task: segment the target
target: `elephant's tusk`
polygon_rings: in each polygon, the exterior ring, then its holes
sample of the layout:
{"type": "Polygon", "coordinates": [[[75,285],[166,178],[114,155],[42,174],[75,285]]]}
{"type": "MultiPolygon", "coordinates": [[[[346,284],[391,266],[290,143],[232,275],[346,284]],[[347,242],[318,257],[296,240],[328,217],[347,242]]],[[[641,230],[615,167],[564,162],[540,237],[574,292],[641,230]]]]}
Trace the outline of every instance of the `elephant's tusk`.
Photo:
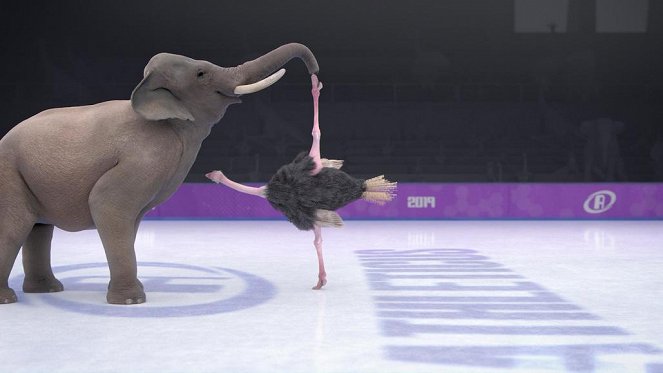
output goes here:
{"type": "Polygon", "coordinates": [[[240,85],[234,88],[234,93],[240,95],[254,93],[266,88],[277,82],[285,73],[286,69],[280,69],[280,70],[264,79],[255,83],[250,84],[246,85],[240,85]]]}

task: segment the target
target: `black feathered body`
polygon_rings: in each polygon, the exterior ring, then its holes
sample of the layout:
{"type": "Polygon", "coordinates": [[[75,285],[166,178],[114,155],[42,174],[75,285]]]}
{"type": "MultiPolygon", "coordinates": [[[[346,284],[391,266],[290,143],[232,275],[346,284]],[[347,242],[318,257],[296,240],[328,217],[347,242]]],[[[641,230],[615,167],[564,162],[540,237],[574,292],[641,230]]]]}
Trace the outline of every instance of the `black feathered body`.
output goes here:
{"type": "Polygon", "coordinates": [[[273,207],[282,212],[299,230],[310,230],[314,228],[316,210],[327,210],[334,211],[362,197],[365,187],[363,179],[357,179],[338,169],[326,167],[322,168],[318,174],[311,176],[311,171],[316,167],[312,158],[306,153],[300,153],[292,162],[281,167],[271,179],[267,185],[266,198],[273,207]]]}

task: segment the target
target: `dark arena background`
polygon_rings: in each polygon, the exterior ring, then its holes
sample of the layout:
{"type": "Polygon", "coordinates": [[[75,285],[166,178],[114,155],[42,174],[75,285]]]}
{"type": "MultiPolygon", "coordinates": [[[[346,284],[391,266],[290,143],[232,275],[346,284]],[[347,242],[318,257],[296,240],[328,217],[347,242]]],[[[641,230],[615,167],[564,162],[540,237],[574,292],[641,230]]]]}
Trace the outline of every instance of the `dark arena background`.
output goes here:
{"type": "MultiPolygon", "coordinates": [[[[398,1],[314,2],[281,2],[273,7],[254,2],[197,1],[189,4],[175,1],[99,2],[4,2],[1,18],[3,55],[0,67],[1,135],[22,120],[47,108],[90,104],[113,99],[128,99],[151,55],[164,51],[210,61],[221,66],[234,66],[290,41],[298,41],[310,47],[321,64],[320,78],[325,84],[321,107],[325,156],[346,160],[347,172],[366,176],[380,171],[402,182],[502,182],[663,181],[663,5],[656,1],[588,1],[445,0],[416,2],[407,6],[398,1]],[[612,14],[622,3],[632,10],[621,18],[612,14]]],[[[308,128],[311,110],[308,77],[302,64],[293,61],[280,85],[244,99],[244,103],[233,108],[207,139],[187,181],[203,183],[205,172],[219,167],[240,181],[265,181],[280,166],[311,145],[308,128]]]]}
{"type": "MultiPolygon", "coordinates": [[[[242,96],[242,104],[232,105],[204,142],[187,178],[171,198],[146,213],[135,240],[139,278],[147,295],[144,304],[120,306],[105,303],[110,271],[97,230],[70,232],[54,229],[53,271],[66,290],[49,295],[21,292],[24,275],[20,253],[8,280],[19,301],[0,305],[0,372],[303,372],[606,373],[663,373],[663,5],[663,0],[481,0],[229,1],[225,0],[1,1],[0,10],[0,137],[26,119],[47,109],[129,99],[151,57],[164,51],[231,68],[290,42],[309,46],[319,64],[322,157],[346,161],[342,170],[364,180],[381,174],[398,183],[397,198],[383,206],[357,201],[337,211],[345,223],[343,229],[323,229],[328,284],[319,291],[309,290],[319,278],[312,233],[298,231],[265,201],[213,183],[204,176],[214,169],[243,184],[262,185],[283,165],[310,148],[313,111],[310,76],[301,60],[288,61],[284,78],[265,90],[242,96]]],[[[0,202],[0,218],[12,212],[0,202]]]]}

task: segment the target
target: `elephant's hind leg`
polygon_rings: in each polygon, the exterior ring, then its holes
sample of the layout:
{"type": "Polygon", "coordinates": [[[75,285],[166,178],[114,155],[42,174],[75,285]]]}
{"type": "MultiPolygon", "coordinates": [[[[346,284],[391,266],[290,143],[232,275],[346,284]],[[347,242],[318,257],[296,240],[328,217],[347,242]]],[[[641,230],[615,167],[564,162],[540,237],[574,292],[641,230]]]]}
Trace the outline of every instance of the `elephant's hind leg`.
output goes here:
{"type": "Polygon", "coordinates": [[[62,283],[56,279],[52,271],[51,264],[51,243],[54,225],[35,224],[23,246],[22,256],[25,275],[23,286],[23,291],[27,293],[41,293],[58,292],[64,289],[62,283]]]}
{"type": "Polygon", "coordinates": [[[4,304],[13,303],[17,301],[16,293],[9,287],[8,281],[10,273],[21,246],[20,242],[14,237],[5,237],[5,231],[3,231],[3,237],[0,237],[0,304],[4,304]]]}
{"type": "Polygon", "coordinates": [[[8,281],[10,273],[12,269],[21,246],[25,240],[33,226],[35,221],[33,214],[27,211],[26,207],[14,199],[10,200],[4,199],[0,194],[0,204],[3,208],[0,211],[0,304],[15,303],[17,299],[15,292],[9,286],[8,281]]]}

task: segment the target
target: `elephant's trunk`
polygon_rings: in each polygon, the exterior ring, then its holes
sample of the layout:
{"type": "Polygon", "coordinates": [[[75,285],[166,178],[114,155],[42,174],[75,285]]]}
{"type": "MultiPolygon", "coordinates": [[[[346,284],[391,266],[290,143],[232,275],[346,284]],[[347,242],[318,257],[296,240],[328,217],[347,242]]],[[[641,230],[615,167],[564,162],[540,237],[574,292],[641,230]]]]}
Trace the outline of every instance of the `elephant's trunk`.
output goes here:
{"type": "MultiPolygon", "coordinates": [[[[237,86],[249,85],[262,80],[279,69],[289,61],[295,57],[299,58],[305,63],[309,73],[314,74],[319,71],[319,66],[312,52],[304,45],[297,43],[290,43],[277,48],[266,54],[254,60],[245,63],[237,67],[237,86]]],[[[273,77],[268,77],[272,81],[266,84],[268,85],[272,83],[282,76],[282,73],[276,73],[273,77]]],[[[246,92],[235,92],[241,94],[246,92]]]]}

